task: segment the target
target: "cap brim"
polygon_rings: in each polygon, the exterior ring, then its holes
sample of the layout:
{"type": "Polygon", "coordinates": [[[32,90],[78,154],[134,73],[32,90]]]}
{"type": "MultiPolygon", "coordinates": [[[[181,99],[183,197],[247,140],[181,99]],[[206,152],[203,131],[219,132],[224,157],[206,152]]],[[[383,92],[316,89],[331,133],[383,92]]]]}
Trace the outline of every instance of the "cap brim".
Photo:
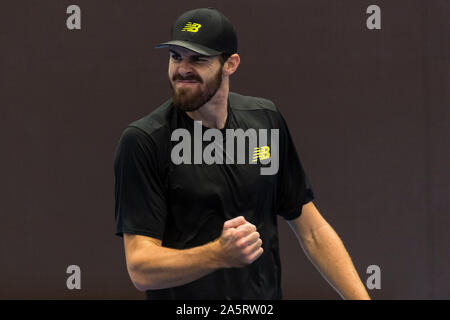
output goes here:
{"type": "Polygon", "coordinates": [[[208,56],[220,55],[222,52],[211,49],[204,46],[187,41],[179,40],[170,40],[172,41],[165,42],[158,45],[154,48],[160,48],[167,47],[170,45],[179,46],[185,48],[203,55],[208,56]]]}

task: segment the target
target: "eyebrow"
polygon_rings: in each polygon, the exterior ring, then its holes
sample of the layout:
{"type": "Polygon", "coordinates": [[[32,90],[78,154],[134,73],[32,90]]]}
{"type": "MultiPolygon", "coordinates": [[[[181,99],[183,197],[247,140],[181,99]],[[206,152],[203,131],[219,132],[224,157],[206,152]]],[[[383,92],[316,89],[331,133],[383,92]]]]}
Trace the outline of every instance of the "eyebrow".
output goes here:
{"type": "MultiPolygon", "coordinates": [[[[203,55],[191,55],[190,58],[210,58],[209,56],[203,55]]],[[[169,49],[169,52],[179,56],[182,56],[179,53],[172,49],[169,49]]]]}

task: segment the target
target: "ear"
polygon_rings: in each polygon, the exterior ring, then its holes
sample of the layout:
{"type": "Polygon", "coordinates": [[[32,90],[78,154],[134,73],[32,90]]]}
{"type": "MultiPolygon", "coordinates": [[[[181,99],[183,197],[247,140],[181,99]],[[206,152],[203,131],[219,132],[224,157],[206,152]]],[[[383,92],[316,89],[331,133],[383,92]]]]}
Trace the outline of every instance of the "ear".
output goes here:
{"type": "Polygon", "coordinates": [[[237,54],[232,54],[224,64],[223,69],[223,75],[225,76],[229,76],[235,72],[238,67],[240,63],[240,56],[237,54]]]}

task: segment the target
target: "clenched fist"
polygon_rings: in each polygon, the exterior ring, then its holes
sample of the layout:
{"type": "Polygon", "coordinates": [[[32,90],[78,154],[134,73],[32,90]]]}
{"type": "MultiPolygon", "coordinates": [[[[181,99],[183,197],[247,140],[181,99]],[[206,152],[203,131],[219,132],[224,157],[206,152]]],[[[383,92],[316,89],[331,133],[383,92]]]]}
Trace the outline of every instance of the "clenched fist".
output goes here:
{"type": "Polygon", "coordinates": [[[261,256],[263,252],[262,241],[260,238],[260,234],[256,231],[257,228],[252,224],[246,221],[244,217],[240,216],[224,222],[221,236],[216,241],[219,247],[218,254],[220,259],[227,268],[236,267],[243,267],[251,263],[261,256]]]}

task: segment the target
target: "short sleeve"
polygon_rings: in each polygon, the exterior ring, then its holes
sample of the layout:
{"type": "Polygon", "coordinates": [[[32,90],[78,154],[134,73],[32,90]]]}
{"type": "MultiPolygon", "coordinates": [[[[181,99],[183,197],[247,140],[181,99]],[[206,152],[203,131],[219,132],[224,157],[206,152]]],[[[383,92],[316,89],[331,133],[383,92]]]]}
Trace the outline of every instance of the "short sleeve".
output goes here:
{"type": "Polygon", "coordinates": [[[280,154],[279,158],[280,164],[280,168],[277,180],[277,214],[283,217],[287,220],[291,220],[297,218],[301,213],[302,206],[314,199],[314,194],[309,179],[305,173],[286,123],[280,112],[279,114],[280,118],[280,146],[279,150],[280,154]]]}
{"type": "Polygon", "coordinates": [[[138,234],[157,238],[162,240],[166,217],[167,210],[166,201],[166,194],[157,155],[158,153],[154,142],[147,133],[138,128],[132,127],[128,127],[123,131],[116,148],[114,163],[115,185],[115,209],[116,235],[123,237],[123,233],[138,234]]]}

